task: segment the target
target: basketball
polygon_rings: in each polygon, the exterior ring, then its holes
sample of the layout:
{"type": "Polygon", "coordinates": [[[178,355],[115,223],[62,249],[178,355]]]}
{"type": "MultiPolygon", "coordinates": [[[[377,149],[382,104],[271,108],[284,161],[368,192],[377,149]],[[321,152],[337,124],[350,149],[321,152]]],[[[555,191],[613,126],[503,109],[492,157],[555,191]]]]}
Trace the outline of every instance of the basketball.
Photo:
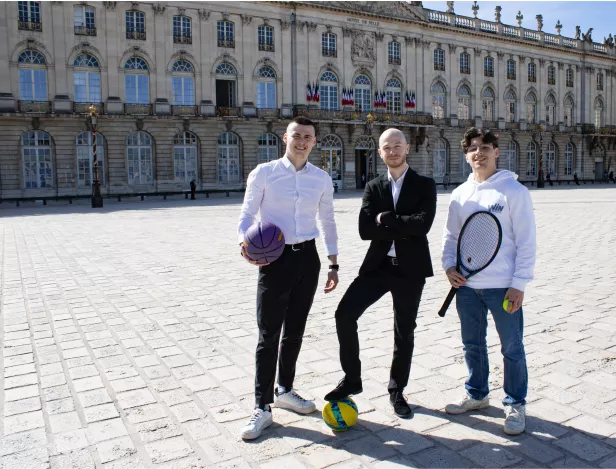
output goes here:
{"type": "Polygon", "coordinates": [[[271,263],[277,260],[281,256],[285,246],[285,241],[284,236],[279,227],[272,223],[264,222],[258,222],[250,227],[246,232],[244,238],[244,247],[249,257],[253,260],[259,263],[271,263]]]}
{"type": "Polygon", "coordinates": [[[349,396],[339,401],[327,402],[322,411],[323,420],[331,429],[337,432],[346,431],[357,422],[358,416],[358,412],[357,405],[349,396]]]}

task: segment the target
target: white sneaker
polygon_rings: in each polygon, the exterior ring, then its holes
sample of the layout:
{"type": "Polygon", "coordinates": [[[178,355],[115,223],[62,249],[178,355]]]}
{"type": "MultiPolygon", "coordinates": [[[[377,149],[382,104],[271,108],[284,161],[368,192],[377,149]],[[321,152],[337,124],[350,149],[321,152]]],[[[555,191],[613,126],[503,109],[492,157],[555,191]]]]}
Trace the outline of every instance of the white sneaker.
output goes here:
{"type": "Polygon", "coordinates": [[[468,411],[482,409],[489,407],[489,398],[485,397],[484,399],[478,400],[474,399],[467,395],[458,401],[454,403],[449,404],[445,407],[445,411],[449,414],[460,414],[464,413],[468,411]]]}
{"type": "Polygon", "coordinates": [[[311,401],[306,400],[300,396],[292,389],[288,392],[276,395],[274,404],[276,407],[291,410],[301,414],[310,414],[316,411],[316,405],[311,401]]]}
{"type": "Polygon", "coordinates": [[[261,435],[262,431],[273,423],[272,411],[263,410],[259,408],[255,408],[247,424],[242,429],[240,433],[241,438],[245,440],[250,440],[258,438],[261,435]]]}
{"type": "Polygon", "coordinates": [[[506,417],[504,425],[504,432],[509,435],[517,435],[525,431],[525,405],[521,404],[517,404],[515,405],[506,405],[504,409],[506,417]]]}

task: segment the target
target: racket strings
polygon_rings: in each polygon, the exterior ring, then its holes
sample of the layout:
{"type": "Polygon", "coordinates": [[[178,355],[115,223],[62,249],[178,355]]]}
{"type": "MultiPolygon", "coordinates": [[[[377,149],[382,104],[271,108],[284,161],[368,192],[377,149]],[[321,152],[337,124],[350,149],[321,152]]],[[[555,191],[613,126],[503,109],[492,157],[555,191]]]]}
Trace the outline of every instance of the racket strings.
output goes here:
{"type": "Polygon", "coordinates": [[[480,270],[486,266],[491,260],[494,254],[499,249],[500,235],[498,223],[493,217],[487,214],[479,213],[471,218],[460,236],[460,259],[461,267],[466,271],[470,273],[480,270]]]}

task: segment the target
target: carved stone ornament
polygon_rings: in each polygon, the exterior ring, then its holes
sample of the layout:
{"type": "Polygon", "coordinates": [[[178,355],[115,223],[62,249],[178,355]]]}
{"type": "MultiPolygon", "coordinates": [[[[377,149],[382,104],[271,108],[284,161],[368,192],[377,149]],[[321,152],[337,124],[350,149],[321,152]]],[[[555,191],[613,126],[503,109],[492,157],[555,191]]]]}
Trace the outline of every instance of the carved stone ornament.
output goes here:
{"type": "Polygon", "coordinates": [[[413,43],[414,42],[414,38],[407,36],[404,37],[405,43],[405,44],[409,45],[413,43]]]}
{"type": "Polygon", "coordinates": [[[502,7],[500,6],[496,6],[495,9],[495,20],[497,23],[501,23],[501,17],[502,7]]]}
{"type": "Polygon", "coordinates": [[[248,16],[248,15],[241,14],[240,16],[244,25],[248,25],[250,24],[252,20],[252,16],[248,16]]]}
{"type": "Polygon", "coordinates": [[[560,62],[558,62],[558,68],[559,70],[563,70],[564,68],[564,63],[560,62]]]}
{"type": "Polygon", "coordinates": [[[179,7],[178,8],[178,15],[183,16],[185,16],[185,8],[179,7]]]}
{"type": "Polygon", "coordinates": [[[188,119],[183,119],[182,126],[184,131],[189,131],[190,129],[190,120],[188,119]]]}
{"type": "Polygon", "coordinates": [[[392,41],[394,42],[398,42],[398,38],[397,35],[392,35],[392,41]]]}
{"type": "Polygon", "coordinates": [[[429,49],[431,43],[429,42],[431,41],[426,40],[422,40],[422,44],[425,50],[429,49]]]}
{"type": "Polygon", "coordinates": [[[137,130],[143,130],[144,126],[144,120],[140,118],[139,117],[136,121],[136,126],[137,130]]]}
{"type": "Polygon", "coordinates": [[[501,51],[497,51],[497,54],[498,60],[503,60],[505,53],[501,51]]]}
{"type": "Polygon", "coordinates": [[[539,61],[540,67],[543,68],[545,64],[546,60],[544,58],[540,58],[539,61]]]}
{"type": "Polygon", "coordinates": [[[330,25],[326,25],[326,29],[328,33],[331,33],[332,31],[332,26],[330,25]]]}
{"type": "Polygon", "coordinates": [[[263,25],[268,26],[269,26],[269,18],[264,18],[263,21],[263,25]]]}
{"type": "Polygon", "coordinates": [[[448,1],[446,2],[447,6],[447,13],[450,14],[455,14],[454,7],[454,1],[448,1]]]}
{"type": "Polygon", "coordinates": [[[373,65],[376,60],[375,40],[372,34],[359,30],[354,31],[351,47],[351,58],[354,63],[365,63],[373,65]]]}
{"type": "Polygon", "coordinates": [[[524,56],[519,56],[519,62],[520,64],[524,64],[526,60],[526,57],[524,56]]]}
{"type": "Polygon", "coordinates": [[[281,29],[284,31],[288,30],[290,27],[290,22],[285,20],[281,20],[281,29]]]}
{"type": "Polygon", "coordinates": [[[198,10],[199,18],[204,21],[210,18],[210,11],[204,9],[200,9],[198,10]]]}
{"type": "Polygon", "coordinates": [[[421,2],[383,1],[351,1],[333,1],[327,2],[328,6],[347,11],[352,11],[365,12],[373,14],[397,19],[418,21],[425,22],[425,19],[421,2]]]}
{"type": "Polygon", "coordinates": [[[230,16],[228,12],[223,12],[222,14],[223,20],[228,21],[230,16]]]}
{"type": "Polygon", "coordinates": [[[159,3],[154,3],[152,6],[153,10],[156,15],[161,15],[165,13],[166,7],[163,5],[159,3]]]}
{"type": "Polygon", "coordinates": [[[353,135],[355,127],[355,125],[353,124],[347,124],[348,139],[348,143],[351,144],[353,141],[353,135]]]}
{"type": "Polygon", "coordinates": [[[231,120],[227,120],[225,124],[227,132],[228,131],[232,131],[233,129],[233,122],[231,120]]]}
{"type": "Polygon", "coordinates": [[[375,37],[376,41],[380,42],[383,41],[384,37],[384,33],[380,32],[375,32],[375,37]]]}
{"type": "Polygon", "coordinates": [[[139,5],[139,3],[137,2],[131,2],[131,8],[134,10],[138,9],[139,5]]]}
{"type": "Polygon", "coordinates": [[[474,48],[474,53],[476,57],[482,56],[481,55],[482,53],[482,49],[480,48],[474,48]]]}
{"type": "Polygon", "coordinates": [[[308,22],[306,23],[308,32],[312,32],[316,31],[318,25],[317,24],[317,23],[312,22],[308,22]]]}
{"type": "Polygon", "coordinates": [[[349,37],[353,35],[353,31],[355,31],[351,28],[345,27],[342,27],[343,36],[345,37],[349,37]]]}
{"type": "Polygon", "coordinates": [[[455,44],[450,44],[448,45],[450,53],[455,53],[457,48],[457,45],[455,44]]]}
{"type": "Polygon", "coordinates": [[[297,21],[296,24],[296,28],[301,32],[303,32],[304,27],[306,26],[306,22],[302,21],[297,21]]]}
{"type": "Polygon", "coordinates": [[[33,117],[31,123],[32,129],[35,130],[39,130],[40,128],[40,118],[38,117],[33,117]]]}
{"type": "Polygon", "coordinates": [[[103,4],[106,9],[112,11],[116,9],[117,3],[116,1],[104,1],[103,4]]]}

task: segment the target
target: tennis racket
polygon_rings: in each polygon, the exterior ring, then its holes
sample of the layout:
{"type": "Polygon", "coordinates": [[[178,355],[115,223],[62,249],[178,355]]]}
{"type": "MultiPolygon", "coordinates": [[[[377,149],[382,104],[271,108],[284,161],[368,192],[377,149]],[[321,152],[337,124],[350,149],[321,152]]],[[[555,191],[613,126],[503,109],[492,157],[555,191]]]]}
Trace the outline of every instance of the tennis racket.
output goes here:
{"type": "MultiPolygon", "coordinates": [[[[502,230],[501,225],[496,216],[487,211],[480,211],[469,216],[462,227],[458,240],[456,270],[464,275],[467,279],[485,269],[493,260],[499,251],[502,240],[502,230]]],[[[444,317],[458,290],[453,286],[438,313],[440,317],[444,317]]]]}

